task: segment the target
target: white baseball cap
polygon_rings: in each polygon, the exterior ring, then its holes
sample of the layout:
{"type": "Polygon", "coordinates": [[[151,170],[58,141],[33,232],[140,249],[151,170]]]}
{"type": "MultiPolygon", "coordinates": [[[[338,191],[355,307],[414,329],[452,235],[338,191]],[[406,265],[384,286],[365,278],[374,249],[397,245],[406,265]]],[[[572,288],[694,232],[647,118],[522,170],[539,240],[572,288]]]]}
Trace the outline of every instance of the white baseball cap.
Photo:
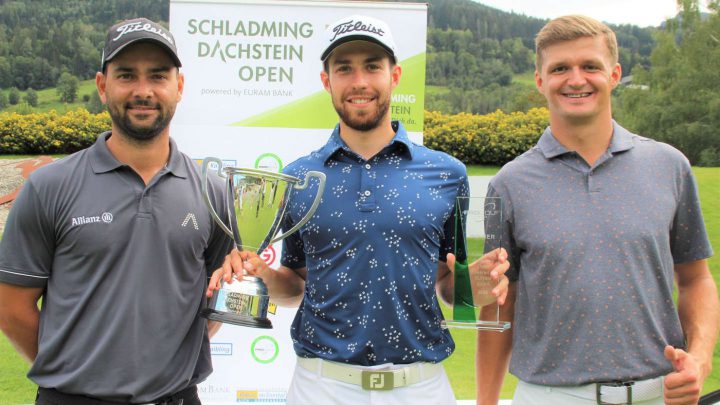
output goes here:
{"type": "Polygon", "coordinates": [[[347,42],[360,40],[372,42],[382,47],[397,64],[395,53],[396,46],[392,34],[388,25],[383,21],[371,17],[360,15],[354,15],[343,18],[329,25],[325,32],[325,42],[326,46],[321,56],[323,62],[327,60],[334,49],[347,42]]]}

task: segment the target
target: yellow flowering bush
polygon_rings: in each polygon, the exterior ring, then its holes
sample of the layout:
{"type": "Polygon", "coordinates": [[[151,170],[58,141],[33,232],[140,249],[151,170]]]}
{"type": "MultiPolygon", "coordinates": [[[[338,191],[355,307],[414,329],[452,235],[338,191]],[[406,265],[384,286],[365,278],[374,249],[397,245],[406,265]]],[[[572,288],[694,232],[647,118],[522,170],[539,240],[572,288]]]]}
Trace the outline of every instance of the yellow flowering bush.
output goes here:
{"type": "Polygon", "coordinates": [[[71,153],[85,148],[91,145],[99,134],[110,129],[111,123],[109,113],[92,114],[82,108],[61,115],[54,111],[22,115],[15,113],[0,113],[0,154],[62,154],[71,153]]]}
{"type": "Polygon", "coordinates": [[[506,113],[500,110],[486,115],[477,115],[465,113],[461,113],[454,115],[447,115],[437,112],[426,112],[424,126],[424,144],[430,148],[443,151],[452,155],[466,164],[502,165],[534,146],[542,133],[549,124],[549,116],[546,108],[533,108],[526,113],[522,112],[506,113]]]}
{"type": "MultiPolygon", "coordinates": [[[[493,113],[482,115],[463,113],[455,115],[447,115],[437,112],[425,112],[424,144],[431,148],[447,152],[467,164],[501,165],[521,154],[533,146],[548,124],[548,111],[544,108],[536,108],[526,112],[505,113],[499,110],[493,113]]],[[[0,154],[61,154],[72,153],[90,146],[99,134],[110,129],[111,123],[109,113],[92,114],[82,108],[61,115],[54,111],[22,115],[15,113],[0,113],[0,154]]]]}

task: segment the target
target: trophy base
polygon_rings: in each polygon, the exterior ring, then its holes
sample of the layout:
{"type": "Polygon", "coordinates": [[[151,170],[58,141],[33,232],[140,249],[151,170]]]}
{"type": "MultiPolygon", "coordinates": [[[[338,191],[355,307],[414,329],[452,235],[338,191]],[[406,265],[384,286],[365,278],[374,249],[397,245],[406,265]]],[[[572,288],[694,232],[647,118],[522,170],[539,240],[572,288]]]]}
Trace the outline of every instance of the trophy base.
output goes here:
{"type": "Polygon", "coordinates": [[[273,328],[271,321],[269,319],[265,318],[246,316],[223,312],[208,308],[201,310],[201,316],[210,320],[242,326],[267,329],[273,328]]]}
{"type": "Polygon", "coordinates": [[[466,321],[444,320],[440,322],[443,329],[455,328],[453,329],[467,329],[486,330],[502,332],[511,328],[511,323],[503,321],[484,321],[480,320],[474,321],[466,321]]]}

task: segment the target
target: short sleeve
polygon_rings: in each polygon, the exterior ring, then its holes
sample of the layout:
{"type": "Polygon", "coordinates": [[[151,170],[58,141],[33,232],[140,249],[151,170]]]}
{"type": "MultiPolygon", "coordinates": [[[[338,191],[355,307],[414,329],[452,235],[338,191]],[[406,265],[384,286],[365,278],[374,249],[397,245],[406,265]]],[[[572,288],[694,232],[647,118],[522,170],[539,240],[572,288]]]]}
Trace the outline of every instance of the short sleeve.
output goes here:
{"type": "Polygon", "coordinates": [[[685,263],[710,257],[713,253],[708,237],[702,214],[697,184],[689,164],[687,164],[679,184],[677,207],[670,232],[670,240],[672,256],[675,263],[685,263]]]}
{"type": "MultiPolygon", "coordinates": [[[[304,244],[302,238],[302,230],[292,233],[283,240],[283,244],[281,262],[282,265],[289,268],[294,269],[305,267],[306,263],[306,259],[304,251],[304,244]]],[[[284,233],[295,225],[295,222],[291,215],[285,214],[282,220],[281,227],[284,233]]],[[[286,212],[293,212],[292,208],[285,211],[286,212]]],[[[292,198],[290,204],[294,204],[292,198]]]]}
{"type": "Polygon", "coordinates": [[[51,274],[55,247],[55,229],[48,217],[52,217],[43,205],[33,185],[31,180],[27,180],[15,201],[7,220],[2,240],[0,244],[0,282],[29,287],[44,287],[51,274]]]}
{"type": "Polygon", "coordinates": [[[459,180],[457,193],[452,202],[452,212],[443,225],[443,234],[446,236],[441,240],[440,251],[440,260],[446,261],[448,252],[456,255],[458,260],[462,260],[466,259],[465,254],[465,228],[460,224],[464,223],[463,215],[466,215],[466,210],[463,210],[462,204],[460,198],[465,197],[469,197],[469,181],[466,173],[463,169],[463,174],[459,180]]]}

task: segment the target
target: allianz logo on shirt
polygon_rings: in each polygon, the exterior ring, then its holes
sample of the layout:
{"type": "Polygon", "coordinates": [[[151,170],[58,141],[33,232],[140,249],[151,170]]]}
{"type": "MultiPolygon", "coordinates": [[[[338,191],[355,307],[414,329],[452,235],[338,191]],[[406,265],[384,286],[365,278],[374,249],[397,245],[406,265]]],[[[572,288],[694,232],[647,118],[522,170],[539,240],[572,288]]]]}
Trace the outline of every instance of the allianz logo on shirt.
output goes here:
{"type": "Polygon", "coordinates": [[[113,220],[113,216],[110,212],[105,212],[98,216],[84,216],[74,217],[70,220],[72,221],[71,226],[76,226],[89,224],[94,223],[111,223],[113,220]]]}

